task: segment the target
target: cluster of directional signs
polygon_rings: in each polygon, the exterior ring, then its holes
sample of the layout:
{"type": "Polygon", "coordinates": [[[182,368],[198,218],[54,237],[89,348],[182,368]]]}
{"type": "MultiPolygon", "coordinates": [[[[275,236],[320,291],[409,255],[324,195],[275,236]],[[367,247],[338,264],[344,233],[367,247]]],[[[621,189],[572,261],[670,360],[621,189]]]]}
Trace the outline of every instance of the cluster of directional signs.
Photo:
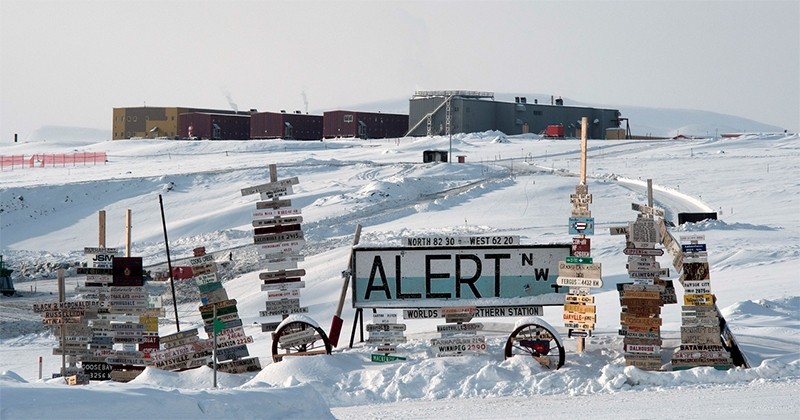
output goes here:
{"type": "Polygon", "coordinates": [[[44,324],[55,327],[55,332],[60,338],[58,347],[54,349],[53,354],[69,356],[69,365],[60,375],[66,375],[76,384],[85,383],[91,380],[111,380],[127,382],[139,375],[149,361],[149,355],[159,348],[158,331],[158,317],[163,315],[159,297],[150,295],[145,291],[141,258],[133,257],[124,258],[116,256],[117,250],[113,248],[98,247],[84,249],[87,259],[86,267],[79,268],[77,273],[86,275],[85,285],[75,287],[83,300],[34,305],[34,311],[42,313],[44,324]]]}
{"type": "Polygon", "coordinates": [[[406,357],[391,354],[397,352],[396,344],[400,343],[404,343],[408,340],[404,335],[406,328],[406,324],[397,323],[397,314],[374,313],[372,317],[372,323],[366,325],[368,335],[367,344],[376,347],[375,352],[371,356],[372,362],[386,362],[398,360],[406,360],[406,357]]]}
{"type": "Polygon", "coordinates": [[[679,280],[684,288],[684,299],[682,309],[681,342],[680,347],[672,354],[672,364],[673,370],[686,369],[697,366],[712,366],[719,369],[729,369],[733,364],[730,352],[723,347],[720,328],[720,318],[710,287],[710,271],[707,256],[706,243],[699,243],[705,239],[703,235],[687,235],[679,237],[682,242],[690,242],[681,245],[682,257],[682,273],[679,280]]]}
{"type": "Polygon", "coordinates": [[[437,357],[452,356],[459,356],[473,354],[484,354],[487,350],[485,336],[479,333],[483,328],[483,324],[470,322],[477,312],[477,308],[473,307],[449,307],[451,308],[440,308],[440,314],[445,317],[445,324],[437,325],[437,331],[441,337],[432,339],[431,340],[432,349],[437,357]]]}
{"type": "Polygon", "coordinates": [[[594,297],[589,295],[590,289],[602,287],[603,283],[601,277],[601,264],[593,262],[591,255],[591,240],[585,236],[594,234],[594,220],[589,209],[592,197],[588,192],[588,186],[584,184],[577,184],[575,193],[570,196],[572,211],[569,221],[569,234],[578,236],[572,238],[571,256],[567,257],[565,261],[560,261],[558,275],[556,282],[558,286],[569,287],[569,292],[565,297],[563,317],[564,323],[570,337],[587,337],[595,327],[596,321],[596,309],[594,297]]]}
{"type": "MultiPolygon", "coordinates": [[[[309,308],[300,306],[300,290],[306,286],[302,278],[306,270],[297,269],[297,263],[304,259],[300,252],[305,242],[304,234],[301,228],[302,217],[300,208],[292,207],[291,199],[279,199],[293,193],[293,186],[299,183],[297,176],[279,181],[274,173],[271,182],[240,190],[243,196],[259,193],[262,201],[256,203],[256,211],[252,213],[254,232],[254,241],[258,253],[264,257],[269,271],[258,275],[262,281],[261,290],[268,292],[265,310],[259,312],[260,316],[266,317],[283,316],[293,314],[307,313],[309,308]]],[[[262,332],[274,331],[280,322],[262,323],[262,332]]],[[[274,172],[274,165],[271,165],[271,172],[274,172]]]]}
{"type": "MultiPolygon", "coordinates": [[[[662,340],[660,333],[662,322],[660,315],[661,308],[664,304],[677,303],[674,287],[671,280],[660,279],[669,275],[669,269],[662,269],[655,258],[664,254],[664,250],[656,248],[656,244],[662,244],[672,257],[673,267],[682,273],[679,280],[684,289],[680,346],[672,353],[672,370],[685,369],[697,366],[711,366],[721,369],[730,368],[734,363],[730,353],[722,344],[720,325],[724,324],[716,307],[710,288],[710,277],[705,244],[699,243],[705,238],[701,235],[681,236],[681,240],[691,242],[682,246],[666,228],[663,210],[654,207],[649,205],[633,204],[631,208],[639,212],[636,220],[627,226],[611,227],[611,234],[626,234],[626,247],[624,252],[628,257],[628,272],[634,282],[617,284],[622,308],[620,334],[624,335],[624,353],[626,364],[649,370],[662,370],[661,350],[662,340]]],[[[739,365],[747,366],[742,355],[739,365]]],[[[652,195],[648,179],[648,197],[652,195]]],[[[734,340],[732,334],[728,334],[730,341],[734,340]]]]}
{"type": "Polygon", "coordinates": [[[216,340],[215,353],[218,364],[216,368],[223,372],[236,373],[260,370],[261,366],[258,357],[250,357],[247,344],[253,343],[253,337],[246,334],[243,327],[243,323],[238,314],[237,301],[228,297],[227,293],[220,280],[217,271],[217,265],[213,256],[205,253],[205,247],[198,247],[193,250],[194,256],[190,261],[192,268],[193,278],[199,289],[203,305],[199,309],[207,336],[216,340]]]}
{"type": "MultiPolygon", "coordinates": [[[[353,248],[353,307],[374,309],[367,345],[375,346],[372,362],[407,360],[397,353],[397,344],[406,342],[406,325],[397,322],[397,314],[377,314],[374,310],[385,306],[403,310],[404,319],[446,318],[431,341],[432,352],[439,357],[481,354],[487,350],[482,324],[469,322],[475,317],[525,316],[505,344],[506,357],[524,353],[555,369],[564,364],[564,350],[556,332],[543,321],[530,319],[542,314],[539,297],[567,287],[562,316],[570,337],[579,337],[579,351],[596,326],[595,300],[589,290],[602,287],[601,264],[592,261],[590,235],[594,235],[594,220],[589,209],[592,198],[583,180],[570,197],[572,209],[569,225],[573,245],[521,246],[517,236],[405,238],[403,247],[353,248]],[[462,298],[481,305],[456,306],[462,298]],[[491,305],[481,303],[490,298],[491,305]]],[[[176,371],[207,365],[215,354],[219,369],[232,374],[262,369],[257,357],[249,357],[247,346],[254,339],[246,334],[234,299],[229,298],[218,276],[216,261],[199,246],[189,263],[203,302],[199,309],[209,339],[199,339],[197,328],[158,338],[158,317],[164,316],[159,297],[149,296],[145,290],[141,258],[118,258],[116,248],[85,248],[88,261],[77,273],[86,275],[86,285],[75,288],[84,301],[63,302],[40,304],[33,307],[61,339],[53,353],[70,357],[70,366],[61,372],[75,383],[110,379],[129,382],[148,365],[176,371]]],[[[667,269],[662,269],[656,259],[665,252],[655,246],[660,243],[670,252],[675,269],[682,272],[679,280],[685,291],[682,309],[681,345],[672,355],[673,370],[705,365],[720,368],[747,365],[715,304],[711,290],[705,238],[700,235],[681,236],[682,246],[665,227],[663,210],[652,206],[652,187],[648,179],[648,205],[632,204],[638,218],[625,226],[610,227],[611,235],[625,235],[628,274],[632,282],[617,284],[622,311],[620,319],[626,365],[648,370],[661,370],[661,306],[678,301],[667,269]]],[[[260,194],[253,216],[254,243],[269,271],[260,273],[261,290],[268,293],[262,317],[282,317],[282,321],[262,323],[262,332],[273,332],[273,362],[291,356],[331,353],[331,342],[317,323],[303,315],[309,308],[300,306],[300,292],[304,287],[301,250],[305,242],[300,209],[283,197],[293,194],[298,177],[278,180],[275,165],[270,165],[270,182],[241,190],[242,196],[260,194]]]]}
{"type": "Polygon", "coordinates": [[[635,366],[644,370],[660,370],[662,366],[661,359],[661,348],[663,341],[661,335],[661,308],[666,302],[662,297],[668,295],[666,282],[659,278],[669,276],[669,271],[661,269],[656,257],[663,255],[664,251],[656,247],[660,241],[655,217],[663,217],[663,211],[657,208],[633,203],[632,208],[638,211],[637,219],[626,226],[611,228],[611,235],[626,235],[626,246],[623,252],[628,256],[627,269],[632,282],[618,284],[617,288],[619,292],[622,311],[620,318],[621,327],[619,332],[623,335],[623,346],[626,365],[635,366]]]}
{"type": "MultiPolygon", "coordinates": [[[[297,315],[307,313],[309,309],[300,305],[300,290],[306,286],[302,278],[307,272],[303,269],[298,269],[298,262],[305,260],[300,252],[305,243],[304,233],[301,227],[302,220],[301,209],[293,206],[291,199],[281,198],[294,193],[293,186],[299,183],[297,176],[278,181],[276,167],[273,163],[270,167],[270,182],[240,190],[243,196],[259,194],[262,201],[256,202],[256,211],[252,213],[254,232],[254,241],[258,253],[264,257],[269,271],[260,273],[258,278],[262,281],[261,290],[267,292],[267,299],[264,310],[258,313],[263,317],[281,317],[285,319],[290,315],[297,315]]],[[[279,361],[286,355],[299,355],[314,354],[319,351],[330,352],[330,345],[328,339],[313,320],[286,324],[279,321],[261,323],[263,333],[273,331],[273,361],[279,361]],[[317,342],[321,342],[325,350],[316,349],[317,342]],[[279,348],[286,353],[279,355],[279,348]]]]}

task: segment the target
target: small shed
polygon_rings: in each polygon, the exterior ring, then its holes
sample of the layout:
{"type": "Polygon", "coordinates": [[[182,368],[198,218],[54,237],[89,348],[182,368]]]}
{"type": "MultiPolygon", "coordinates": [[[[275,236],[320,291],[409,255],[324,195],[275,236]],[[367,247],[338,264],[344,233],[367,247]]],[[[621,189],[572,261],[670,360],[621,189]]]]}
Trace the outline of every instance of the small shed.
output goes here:
{"type": "Polygon", "coordinates": [[[448,162],[448,152],[446,151],[431,150],[423,151],[423,163],[440,162],[448,162]]]}

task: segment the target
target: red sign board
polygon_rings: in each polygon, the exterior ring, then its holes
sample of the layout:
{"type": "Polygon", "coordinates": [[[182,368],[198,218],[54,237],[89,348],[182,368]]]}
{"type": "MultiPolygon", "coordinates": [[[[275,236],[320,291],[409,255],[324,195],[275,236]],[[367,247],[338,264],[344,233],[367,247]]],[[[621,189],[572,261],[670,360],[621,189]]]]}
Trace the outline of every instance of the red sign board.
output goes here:
{"type": "Polygon", "coordinates": [[[573,238],[572,241],[571,255],[577,257],[590,257],[591,243],[590,238],[573,238]]]}
{"type": "Polygon", "coordinates": [[[113,286],[143,286],[144,282],[142,261],[142,257],[115,257],[113,260],[113,286]]]}

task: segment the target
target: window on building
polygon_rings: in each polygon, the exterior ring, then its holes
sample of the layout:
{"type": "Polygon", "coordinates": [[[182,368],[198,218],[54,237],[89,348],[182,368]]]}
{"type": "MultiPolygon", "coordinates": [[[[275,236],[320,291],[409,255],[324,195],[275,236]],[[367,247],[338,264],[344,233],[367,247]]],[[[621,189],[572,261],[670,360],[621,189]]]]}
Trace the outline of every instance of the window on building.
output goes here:
{"type": "Polygon", "coordinates": [[[131,122],[131,117],[129,116],[127,116],[127,122],[131,122]]]}
{"type": "Polygon", "coordinates": [[[534,111],[533,114],[536,115],[541,116],[543,114],[542,111],[534,111]]]}
{"type": "Polygon", "coordinates": [[[345,114],[343,117],[343,121],[346,123],[352,123],[353,121],[353,115],[349,114],[345,114]]]}
{"type": "Polygon", "coordinates": [[[146,115],[145,117],[145,121],[149,121],[149,116],[146,115]]]}
{"type": "Polygon", "coordinates": [[[137,122],[137,118],[139,117],[135,116],[133,118],[133,122],[137,122]]]}

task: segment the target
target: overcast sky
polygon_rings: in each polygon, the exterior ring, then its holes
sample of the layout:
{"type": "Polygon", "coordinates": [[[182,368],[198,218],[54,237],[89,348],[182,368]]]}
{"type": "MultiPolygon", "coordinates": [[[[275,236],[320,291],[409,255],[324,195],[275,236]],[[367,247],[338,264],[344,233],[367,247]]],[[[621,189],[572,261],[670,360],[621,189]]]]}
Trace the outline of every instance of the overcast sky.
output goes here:
{"type": "Polygon", "coordinates": [[[624,106],[694,109],[736,115],[794,131],[800,130],[800,3],[796,1],[396,1],[250,1],[0,0],[0,142],[12,141],[15,131],[23,140],[40,126],[61,125],[111,130],[113,107],[177,106],[231,109],[233,103],[241,110],[328,110],[361,103],[410,97],[415,90],[461,89],[511,93],[556,95],[592,105],[624,106]]]}

